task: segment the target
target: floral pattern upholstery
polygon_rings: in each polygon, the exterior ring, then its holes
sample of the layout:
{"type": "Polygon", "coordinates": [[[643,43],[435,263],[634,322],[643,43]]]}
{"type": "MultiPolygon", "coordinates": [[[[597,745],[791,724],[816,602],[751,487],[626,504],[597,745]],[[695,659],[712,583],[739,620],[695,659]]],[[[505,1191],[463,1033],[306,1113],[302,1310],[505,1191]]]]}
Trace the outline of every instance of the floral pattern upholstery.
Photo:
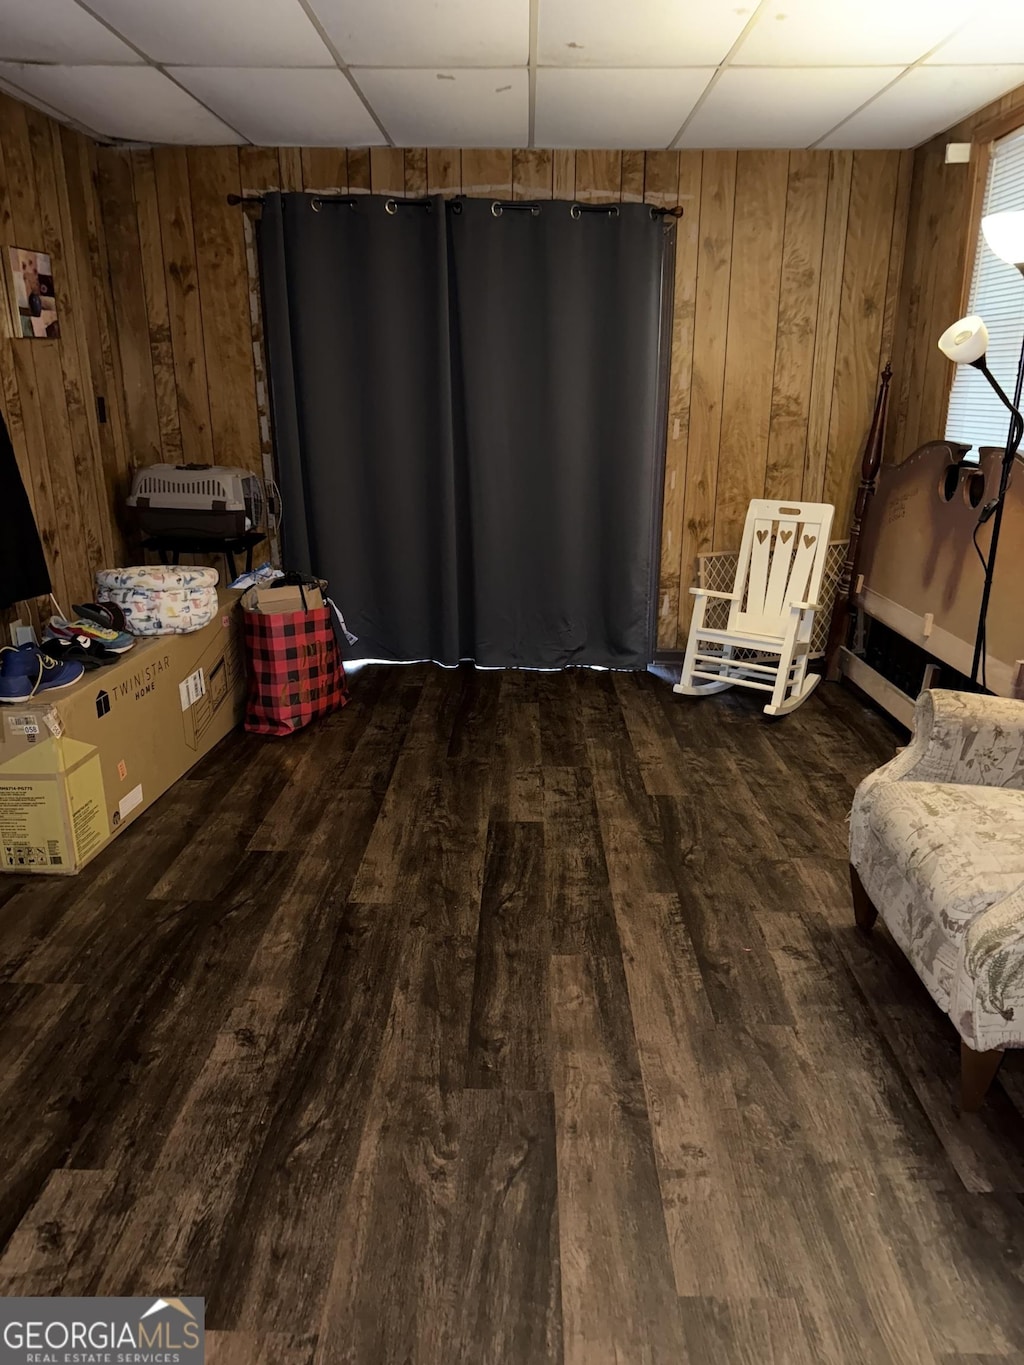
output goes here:
{"type": "Polygon", "coordinates": [[[940,1007],[949,1013],[967,1043],[978,1050],[1024,1046],[1024,702],[966,693],[935,691],[923,693],[917,704],[914,740],[899,756],[869,776],[857,789],[851,817],[850,857],[871,900],[940,1007]]]}

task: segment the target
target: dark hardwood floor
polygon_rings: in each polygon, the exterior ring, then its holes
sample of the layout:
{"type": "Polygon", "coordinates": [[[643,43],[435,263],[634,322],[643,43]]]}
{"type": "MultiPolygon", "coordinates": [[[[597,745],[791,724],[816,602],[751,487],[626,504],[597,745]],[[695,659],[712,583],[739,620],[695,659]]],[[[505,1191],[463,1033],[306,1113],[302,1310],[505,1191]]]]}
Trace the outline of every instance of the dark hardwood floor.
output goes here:
{"type": "Polygon", "coordinates": [[[957,1039],[882,928],[866,939],[854,930],[846,876],[846,814],[858,779],[890,756],[900,737],[850,693],[825,684],[796,715],[769,725],[746,694],[688,702],[652,675],[501,673],[414,667],[359,672],[348,710],[287,741],[233,735],[76,880],[0,880],[0,1294],[203,1294],[213,1365],[733,1365],[903,1365],[954,1365],[1024,1359],[1024,1057],[1010,1056],[979,1115],[956,1114],[957,1039]]]}

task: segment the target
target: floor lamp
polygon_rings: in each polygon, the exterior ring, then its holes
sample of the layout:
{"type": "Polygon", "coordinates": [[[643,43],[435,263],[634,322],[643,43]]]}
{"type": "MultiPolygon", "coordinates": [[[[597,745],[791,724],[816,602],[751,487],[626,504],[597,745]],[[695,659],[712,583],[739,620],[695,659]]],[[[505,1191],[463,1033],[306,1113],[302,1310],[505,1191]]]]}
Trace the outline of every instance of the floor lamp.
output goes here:
{"type": "MultiPolygon", "coordinates": [[[[1011,415],[997,494],[982,509],[975,531],[975,545],[984,566],[984,582],[971,673],[971,686],[985,686],[986,626],[1006,495],[1018,450],[1024,437],[1024,421],[1019,410],[1024,379],[1024,344],[1020,352],[1013,402],[1009,399],[987,366],[988,329],[979,316],[969,316],[955,323],[943,333],[938,342],[939,350],[956,363],[965,363],[979,369],[1011,415]],[[987,555],[983,554],[977,544],[977,532],[989,519],[994,521],[987,555]]],[[[1016,267],[1024,278],[1024,211],[1009,211],[986,216],[982,222],[982,231],[986,241],[995,254],[1016,267]]]]}

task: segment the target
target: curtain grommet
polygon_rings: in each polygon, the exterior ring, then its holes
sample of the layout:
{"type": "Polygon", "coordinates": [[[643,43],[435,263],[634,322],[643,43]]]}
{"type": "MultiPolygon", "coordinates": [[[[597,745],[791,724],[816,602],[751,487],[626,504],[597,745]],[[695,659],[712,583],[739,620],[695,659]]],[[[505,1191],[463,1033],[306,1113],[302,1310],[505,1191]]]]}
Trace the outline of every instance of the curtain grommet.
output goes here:
{"type": "Polygon", "coordinates": [[[319,213],[322,208],[322,202],[319,197],[314,196],[310,202],[310,206],[313,212],[319,213]]]}
{"type": "Polygon", "coordinates": [[[398,208],[397,202],[392,197],[385,200],[385,212],[389,215],[393,216],[397,214],[398,208]]]}
{"type": "Polygon", "coordinates": [[[580,220],[582,212],[580,205],[577,203],[573,203],[570,208],[570,217],[574,220],[580,220]]]}
{"type": "Polygon", "coordinates": [[[498,218],[502,216],[503,209],[501,203],[498,201],[493,201],[491,205],[491,213],[493,217],[498,218]]]}

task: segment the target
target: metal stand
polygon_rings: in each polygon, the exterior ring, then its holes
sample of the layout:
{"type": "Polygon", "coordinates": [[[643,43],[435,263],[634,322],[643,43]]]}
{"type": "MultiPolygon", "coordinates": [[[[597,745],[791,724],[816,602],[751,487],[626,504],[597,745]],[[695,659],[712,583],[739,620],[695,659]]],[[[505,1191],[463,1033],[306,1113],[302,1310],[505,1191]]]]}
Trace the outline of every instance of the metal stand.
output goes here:
{"type": "Polygon", "coordinates": [[[220,537],[177,535],[152,535],[143,540],[143,550],[157,552],[162,564],[178,565],[181,553],[207,555],[224,554],[229,576],[227,582],[232,582],[237,575],[235,555],[245,553],[245,572],[252,572],[254,547],[266,539],[265,532],[250,530],[235,536],[220,537]]]}
{"type": "Polygon", "coordinates": [[[1001,468],[999,488],[996,497],[986,505],[978,522],[978,529],[991,519],[993,524],[989,548],[985,561],[985,576],[971,672],[971,685],[978,690],[985,690],[986,624],[993,582],[1007,489],[1024,432],[1024,424],[1019,411],[1024,381],[1024,342],[1019,357],[1013,403],[1011,404],[983,361],[976,362],[1002,401],[1011,411],[1011,420],[1001,468]]]}

